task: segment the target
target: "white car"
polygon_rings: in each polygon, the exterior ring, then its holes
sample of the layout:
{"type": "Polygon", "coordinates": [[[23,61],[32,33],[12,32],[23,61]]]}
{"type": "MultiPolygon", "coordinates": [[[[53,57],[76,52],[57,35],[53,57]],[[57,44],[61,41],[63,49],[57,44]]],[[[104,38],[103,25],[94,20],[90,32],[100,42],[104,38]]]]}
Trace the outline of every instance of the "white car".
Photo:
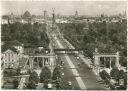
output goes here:
{"type": "Polygon", "coordinates": [[[68,85],[72,85],[72,82],[70,81],[69,80],[68,85]]]}
{"type": "Polygon", "coordinates": [[[62,76],[64,76],[64,73],[62,73],[62,76]]]}
{"type": "Polygon", "coordinates": [[[48,83],[48,88],[51,89],[52,88],[52,84],[50,83],[48,83]]]}
{"type": "Polygon", "coordinates": [[[81,58],[77,56],[76,58],[78,59],[81,58]]]}

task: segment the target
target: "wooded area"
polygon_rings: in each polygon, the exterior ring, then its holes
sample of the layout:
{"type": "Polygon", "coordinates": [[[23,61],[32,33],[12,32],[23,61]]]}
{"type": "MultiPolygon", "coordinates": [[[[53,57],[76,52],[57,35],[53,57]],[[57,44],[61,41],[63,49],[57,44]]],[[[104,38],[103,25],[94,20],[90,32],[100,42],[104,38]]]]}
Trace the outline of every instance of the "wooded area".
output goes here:
{"type": "Polygon", "coordinates": [[[20,42],[25,45],[29,45],[27,44],[31,45],[38,46],[44,46],[42,47],[47,48],[49,44],[49,40],[46,33],[46,26],[47,25],[43,24],[36,23],[32,24],[29,23],[23,24],[19,22],[15,22],[17,23],[9,24],[3,24],[1,25],[2,37],[2,41],[9,41],[16,40],[20,42]]]}
{"type": "Polygon", "coordinates": [[[58,24],[59,27],[61,31],[64,35],[64,36],[71,44],[77,48],[82,48],[86,49],[85,51],[85,55],[90,56],[88,57],[92,58],[95,48],[98,48],[98,51],[102,53],[114,53],[118,51],[119,51],[121,58],[120,56],[120,61],[123,66],[126,66],[127,59],[126,61],[127,53],[127,46],[126,48],[127,42],[127,23],[124,19],[124,21],[114,22],[108,22],[104,21],[102,22],[84,23],[78,23],[58,24]]]}

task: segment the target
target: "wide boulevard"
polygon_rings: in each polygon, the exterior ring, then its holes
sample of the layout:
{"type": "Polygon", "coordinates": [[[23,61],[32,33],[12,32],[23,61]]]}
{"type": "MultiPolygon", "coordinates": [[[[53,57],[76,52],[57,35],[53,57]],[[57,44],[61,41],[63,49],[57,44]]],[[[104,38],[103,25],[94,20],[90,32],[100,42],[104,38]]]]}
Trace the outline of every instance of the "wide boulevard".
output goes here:
{"type": "MultiPolygon", "coordinates": [[[[63,69],[64,75],[63,77],[65,81],[71,81],[74,89],[95,89],[100,90],[107,89],[104,85],[98,82],[98,76],[95,75],[93,71],[89,69],[88,65],[83,61],[89,61],[85,58],[82,58],[81,55],[79,59],[77,59],[77,57],[72,54],[68,54],[62,53],[61,54],[57,54],[60,59],[64,62],[64,66],[63,69]]],[[[54,49],[55,48],[62,49],[66,49],[71,48],[71,44],[67,43],[59,31],[58,27],[56,30],[51,30],[53,29],[48,28],[48,34],[51,38],[50,39],[52,43],[54,49]]],[[[78,54],[77,56],[79,56],[78,54]]]]}

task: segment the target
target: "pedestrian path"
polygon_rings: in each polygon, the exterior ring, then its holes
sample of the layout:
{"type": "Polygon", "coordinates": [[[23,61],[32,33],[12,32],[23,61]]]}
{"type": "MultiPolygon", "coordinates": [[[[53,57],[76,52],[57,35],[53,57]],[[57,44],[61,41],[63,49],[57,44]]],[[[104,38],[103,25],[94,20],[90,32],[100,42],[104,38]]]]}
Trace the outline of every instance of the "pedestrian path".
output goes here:
{"type": "Polygon", "coordinates": [[[26,78],[24,77],[22,77],[19,84],[18,89],[23,89],[25,82],[26,78]]]}

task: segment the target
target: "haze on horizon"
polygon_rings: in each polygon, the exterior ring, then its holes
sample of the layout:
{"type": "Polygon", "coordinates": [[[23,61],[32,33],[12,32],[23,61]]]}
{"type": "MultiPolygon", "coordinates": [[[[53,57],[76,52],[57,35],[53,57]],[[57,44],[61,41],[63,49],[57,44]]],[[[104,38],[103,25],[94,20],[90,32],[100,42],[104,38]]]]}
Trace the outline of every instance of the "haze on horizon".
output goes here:
{"type": "Polygon", "coordinates": [[[43,11],[46,10],[48,13],[48,15],[51,15],[52,11],[52,8],[55,8],[55,12],[56,14],[65,15],[74,15],[76,10],[77,10],[79,15],[89,15],[94,16],[102,14],[111,15],[120,14],[118,13],[123,13],[125,12],[127,8],[126,9],[127,4],[126,1],[2,1],[1,4],[2,8],[1,13],[2,11],[2,15],[11,14],[12,11],[14,13],[12,14],[18,15],[22,14],[26,11],[28,10],[32,15],[43,15],[43,11]]]}

